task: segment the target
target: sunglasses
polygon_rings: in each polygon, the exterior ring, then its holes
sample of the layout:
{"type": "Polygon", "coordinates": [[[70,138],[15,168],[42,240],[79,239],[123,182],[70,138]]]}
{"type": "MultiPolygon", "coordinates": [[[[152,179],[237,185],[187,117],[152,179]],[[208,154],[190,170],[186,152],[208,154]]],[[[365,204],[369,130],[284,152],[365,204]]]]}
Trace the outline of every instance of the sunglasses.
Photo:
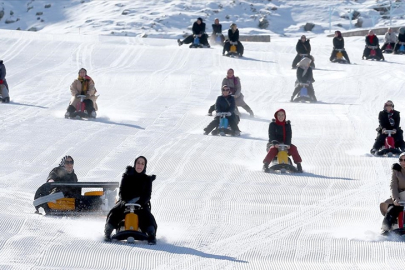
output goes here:
{"type": "Polygon", "coordinates": [[[65,164],[74,164],[74,161],[65,161],[65,164]]]}
{"type": "Polygon", "coordinates": [[[400,162],[405,162],[405,159],[399,159],[400,162]]]}

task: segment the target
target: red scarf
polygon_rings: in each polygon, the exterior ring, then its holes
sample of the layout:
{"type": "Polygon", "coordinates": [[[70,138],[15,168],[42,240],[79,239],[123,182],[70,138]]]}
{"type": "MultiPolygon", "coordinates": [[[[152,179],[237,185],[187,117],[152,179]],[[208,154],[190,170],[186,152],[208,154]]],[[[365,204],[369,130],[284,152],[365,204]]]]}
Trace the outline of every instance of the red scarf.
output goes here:
{"type": "Polygon", "coordinates": [[[369,39],[370,44],[373,44],[374,35],[373,36],[369,36],[368,35],[369,39]]]}
{"type": "Polygon", "coordinates": [[[280,109],[276,111],[274,115],[276,121],[275,124],[283,127],[283,143],[285,142],[286,136],[286,132],[285,127],[286,121],[285,122],[286,117],[286,114],[284,109],[280,109]],[[280,122],[277,118],[277,113],[281,111],[284,112],[285,116],[284,121],[280,122]]]}

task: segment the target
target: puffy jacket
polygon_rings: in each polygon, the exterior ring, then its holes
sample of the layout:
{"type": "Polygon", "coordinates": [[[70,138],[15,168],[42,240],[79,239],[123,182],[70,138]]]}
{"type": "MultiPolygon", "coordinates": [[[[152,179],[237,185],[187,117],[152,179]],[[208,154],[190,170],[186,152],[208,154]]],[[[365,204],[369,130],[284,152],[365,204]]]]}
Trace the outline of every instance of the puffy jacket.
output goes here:
{"type": "Polygon", "coordinates": [[[217,97],[215,108],[217,112],[230,112],[233,114],[234,114],[235,108],[235,100],[233,96],[229,95],[226,97],[222,96],[218,96],[218,99],[217,97]]]}
{"type": "Polygon", "coordinates": [[[151,198],[152,188],[152,181],[155,179],[155,175],[149,176],[144,173],[137,173],[134,167],[130,166],[127,166],[126,170],[122,176],[122,177],[119,189],[119,197],[121,201],[126,202],[137,197],[141,198],[137,202],[145,208],[147,208],[151,198]]]}
{"type": "Polygon", "coordinates": [[[285,138],[285,142],[283,139],[284,135],[283,134],[283,126],[279,125],[276,124],[275,119],[273,119],[269,126],[268,132],[269,136],[269,142],[273,143],[274,145],[276,144],[275,140],[279,143],[283,143],[287,145],[291,145],[292,133],[291,125],[289,120],[286,121],[285,126],[285,133],[286,131],[285,138]]]}
{"type": "Polygon", "coordinates": [[[299,39],[296,46],[296,50],[298,54],[310,54],[311,50],[310,40],[308,39],[304,42],[303,42],[300,40],[299,39]]]}
{"type": "Polygon", "coordinates": [[[233,42],[235,42],[239,41],[239,31],[237,28],[235,32],[232,31],[232,29],[229,29],[228,32],[228,39],[233,42]]]}
{"type": "Polygon", "coordinates": [[[334,49],[344,49],[344,40],[342,36],[342,38],[334,37],[333,39],[333,43],[334,49]]]}

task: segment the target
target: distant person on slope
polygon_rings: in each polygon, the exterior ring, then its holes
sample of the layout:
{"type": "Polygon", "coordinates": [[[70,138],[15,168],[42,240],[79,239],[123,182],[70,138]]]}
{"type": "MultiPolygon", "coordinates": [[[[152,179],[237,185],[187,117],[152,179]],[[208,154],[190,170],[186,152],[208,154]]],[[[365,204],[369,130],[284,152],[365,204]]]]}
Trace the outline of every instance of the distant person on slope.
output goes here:
{"type": "MultiPolygon", "coordinates": [[[[228,69],[227,74],[227,76],[223,79],[222,83],[222,87],[223,85],[227,85],[230,89],[231,90],[230,94],[234,96],[236,106],[244,108],[250,115],[252,117],[254,117],[254,114],[251,108],[246,103],[244,100],[244,96],[241,91],[241,85],[240,78],[236,76],[234,76],[234,70],[232,69],[228,69]]],[[[215,104],[209,108],[208,115],[212,115],[212,113],[215,109],[215,104]]]]}
{"type": "Polygon", "coordinates": [[[239,31],[236,24],[234,23],[232,23],[228,32],[228,38],[225,42],[223,49],[223,55],[224,55],[226,51],[229,54],[231,46],[234,45],[236,46],[237,54],[238,52],[239,56],[243,56],[244,50],[244,48],[242,44],[239,39],[239,31]]]}
{"type": "Polygon", "coordinates": [[[223,46],[225,39],[225,38],[223,34],[222,33],[222,24],[219,23],[219,19],[217,17],[212,25],[213,32],[210,38],[211,39],[211,43],[215,43],[219,36],[220,42],[223,46]]]}
{"type": "Polygon", "coordinates": [[[399,50],[401,46],[402,45],[404,44],[405,47],[405,27],[401,27],[399,30],[398,40],[396,44],[395,45],[394,52],[395,54],[398,53],[399,50]],[[403,44],[401,44],[402,42],[403,44]]]}
{"type": "Polygon", "coordinates": [[[196,22],[193,23],[192,30],[193,34],[188,36],[182,42],[179,38],[177,41],[178,41],[178,45],[180,46],[184,44],[188,44],[193,43],[195,38],[199,37],[199,43],[203,45],[208,47],[210,46],[208,42],[208,35],[204,32],[206,32],[206,24],[204,23],[202,17],[198,18],[196,22]]]}
{"type": "Polygon", "coordinates": [[[2,99],[1,101],[4,103],[9,103],[10,99],[9,94],[9,89],[6,78],[6,69],[2,59],[1,61],[0,59],[0,87],[1,91],[0,92],[2,99]]]}
{"type": "Polygon", "coordinates": [[[379,122],[379,126],[377,129],[377,136],[374,144],[370,152],[373,155],[383,146],[388,135],[384,132],[387,130],[393,130],[392,138],[393,136],[395,143],[395,147],[400,148],[401,151],[405,151],[405,143],[403,139],[403,131],[400,126],[400,112],[395,110],[394,109],[394,103],[389,99],[384,105],[383,111],[380,111],[378,117],[379,122]]]}
{"type": "Polygon", "coordinates": [[[366,42],[365,48],[363,52],[363,56],[362,59],[366,58],[367,59],[369,58],[372,48],[369,47],[376,47],[374,50],[376,51],[376,55],[378,60],[385,60],[381,50],[379,47],[379,40],[372,30],[370,30],[368,34],[365,38],[365,44],[366,42]]]}
{"type": "Polygon", "coordinates": [[[340,31],[335,31],[335,35],[333,39],[333,50],[330,57],[330,61],[334,61],[336,58],[336,54],[338,53],[337,49],[342,49],[341,54],[342,52],[343,56],[347,61],[350,65],[350,61],[346,51],[344,50],[345,48],[344,43],[344,39],[340,31]]]}
{"type": "Polygon", "coordinates": [[[267,145],[267,149],[268,153],[263,161],[263,171],[268,172],[270,164],[277,155],[280,142],[281,143],[287,145],[288,152],[293,158],[295,164],[296,162],[298,172],[303,172],[301,164],[302,160],[299,154],[296,146],[291,143],[292,137],[292,131],[290,121],[286,121],[286,113],[284,109],[280,109],[275,112],[274,117],[275,117],[269,125],[268,133],[269,137],[269,141],[267,145]]]}
{"type": "Polygon", "coordinates": [[[317,98],[316,98],[314,89],[312,84],[315,82],[312,69],[310,65],[311,63],[311,59],[309,58],[303,58],[297,65],[296,77],[297,77],[295,84],[295,89],[292,96],[291,97],[291,103],[294,99],[294,98],[299,92],[301,88],[300,83],[304,83],[308,84],[307,91],[308,89],[308,94],[312,99],[313,101],[317,101],[317,98]]]}
{"type": "Polygon", "coordinates": [[[79,74],[78,78],[74,80],[70,87],[72,97],[69,105],[66,112],[65,117],[70,117],[70,115],[76,111],[76,107],[80,100],[81,99],[76,96],[80,95],[84,95],[87,97],[84,99],[85,107],[85,111],[90,117],[95,118],[96,116],[96,111],[98,108],[96,102],[98,96],[94,95],[96,94],[95,84],[92,78],[87,75],[87,69],[81,68],[78,73],[79,74]]]}
{"type": "Polygon", "coordinates": [[[293,70],[294,69],[296,68],[299,61],[304,57],[309,57],[312,61],[311,66],[315,69],[314,58],[311,54],[310,56],[311,50],[310,40],[305,37],[307,36],[303,35],[302,35],[300,39],[298,41],[296,45],[296,48],[297,54],[293,61],[292,66],[293,70]]]}
{"type": "Polygon", "coordinates": [[[392,230],[392,226],[395,222],[400,214],[404,209],[404,207],[400,205],[400,201],[405,201],[405,153],[401,153],[399,157],[399,163],[394,163],[392,166],[392,173],[390,186],[391,194],[390,198],[384,202],[380,204],[380,210],[384,217],[382,224],[382,234],[385,235],[392,230]]]}
{"type": "Polygon", "coordinates": [[[391,28],[388,28],[388,30],[386,34],[385,35],[385,42],[381,48],[382,52],[385,52],[385,50],[389,43],[390,47],[391,45],[391,50],[394,51],[395,46],[396,42],[397,44],[398,38],[395,33],[394,34],[391,28]]]}
{"type": "Polygon", "coordinates": [[[139,219],[139,226],[142,232],[146,233],[149,238],[148,240],[149,244],[156,244],[156,238],[157,224],[155,219],[151,212],[151,208],[150,204],[152,189],[152,182],[157,177],[154,175],[150,176],[146,174],[147,160],[144,156],[140,156],[135,159],[134,166],[127,166],[121,180],[119,191],[119,199],[114,207],[110,211],[107,217],[104,231],[105,235],[105,240],[110,240],[112,231],[118,227],[120,222],[125,218],[125,203],[135,203],[140,204],[142,208],[135,211],[139,219]],[[137,201],[136,198],[140,198],[137,201]]]}

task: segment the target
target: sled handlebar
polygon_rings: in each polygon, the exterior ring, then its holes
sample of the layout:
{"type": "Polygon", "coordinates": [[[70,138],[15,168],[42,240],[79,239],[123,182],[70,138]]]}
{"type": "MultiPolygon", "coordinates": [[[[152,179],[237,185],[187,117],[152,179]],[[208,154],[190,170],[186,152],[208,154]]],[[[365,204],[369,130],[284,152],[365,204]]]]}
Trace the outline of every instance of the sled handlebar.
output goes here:
{"type": "Polygon", "coordinates": [[[221,117],[222,118],[227,116],[231,116],[231,113],[229,112],[217,112],[216,115],[221,117]]]}
{"type": "Polygon", "coordinates": [[[86,95],[76,95],[76,98],[80,98],[81,102],[83,102],[83,101],[86,97],[86,95]]]}
{"type": "Polygon", "coordinates": [[[335,51],[341,52],[345,51],[344,47],[343,49],[338,49],[334,48],[335,51]]]}
{"type": "Polygon", "coordinates": [[[384,134],[387,134],[388,136],[392,136],[390,135],[394,134],[394,130],[386,130],[385,129],[384,134]]]}
{"type": "Polygon", "coordinates": [[[309,86],[310,84],[309,83],[305,83],[299,82],[299,85],[302,86],[309,86]]]}
{"type": "Polygon", "coordinates": [[[366,46],[370,49],[376,49],[380,46],[366,46]]]}

